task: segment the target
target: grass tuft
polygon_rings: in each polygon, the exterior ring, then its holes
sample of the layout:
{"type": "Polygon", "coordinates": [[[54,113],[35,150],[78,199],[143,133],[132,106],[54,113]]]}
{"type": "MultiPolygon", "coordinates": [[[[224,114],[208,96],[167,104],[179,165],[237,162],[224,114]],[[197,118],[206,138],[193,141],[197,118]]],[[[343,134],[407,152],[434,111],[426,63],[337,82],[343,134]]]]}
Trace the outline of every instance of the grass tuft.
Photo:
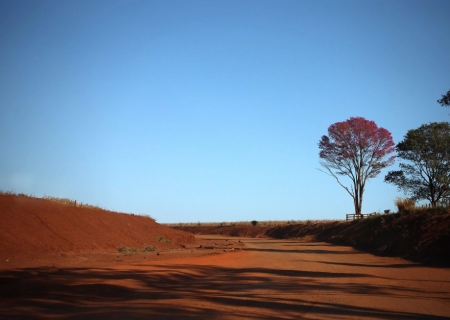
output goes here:
{"type": "Polygon", "coordinates": [[[63,198],[47,196],[43,196],[42,198],[48,200],[61,204],[68,206],[73,206],[83,208],[98,210],[106,210],[102,208],[101,207],[83,203],[81,202],[77,202],[76,200],[72,200],[67,198],[63,198]]]}
{"type": "Polygon", "coordinates": [[[161,237],[157,237],[157,239],[159,242],[163,242],[171,244],[172,243],[171,240],[167,239],[164,239],[166,238],[159,236],[161,237]]]}
{"type": "Polygon", "coordinates": [[[155,246],[149,245],[144,245],[140,248],[141,249],[128,247],[121,245],[122,246],[118,246],[117,248],[120,253],[128,254],[143,253],[148,252],[152,252],[156,251],[157,248],[155,246]]]}

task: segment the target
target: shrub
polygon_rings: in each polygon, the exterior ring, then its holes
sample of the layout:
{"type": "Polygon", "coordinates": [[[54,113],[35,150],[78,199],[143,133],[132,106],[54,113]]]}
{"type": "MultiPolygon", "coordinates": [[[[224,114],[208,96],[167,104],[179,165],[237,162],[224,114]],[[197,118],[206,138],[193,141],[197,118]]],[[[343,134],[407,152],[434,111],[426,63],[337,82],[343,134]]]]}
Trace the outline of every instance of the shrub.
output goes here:
{"type": "Polygon", "coordinates": [[[254,220],[252,222],[251,220],[251,225],[254,226],[256,226],[258,223],[258,221],[254,220]]]}
{"type": "Polygon", "coordinates": [[[397,198],[395,201],[396,207],[397,205],[398,211],[399,213],[406,212],[410,212],[410,211],[415,209],[415,201],[409,198],[397,198]]]}
{"type": "Polygon", "coordinates": [[[155,246],[151,245],[143,245],[143,246],[140,250],[140,252],[152,252],[156,250],[157,248],[155,246]]]}

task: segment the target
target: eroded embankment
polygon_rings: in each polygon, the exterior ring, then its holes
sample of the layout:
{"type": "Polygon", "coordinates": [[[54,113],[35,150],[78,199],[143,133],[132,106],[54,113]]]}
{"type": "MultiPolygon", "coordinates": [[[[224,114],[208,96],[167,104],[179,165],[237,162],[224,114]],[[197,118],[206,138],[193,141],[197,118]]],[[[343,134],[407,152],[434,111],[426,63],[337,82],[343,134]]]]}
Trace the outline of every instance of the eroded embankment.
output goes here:
{"type": "Polygon", "coordinates": [[[397,256],[413,261],[435,266],[450,267],[450,210],[432,209],[409,213],[373,216],[369,218],[347,222],[342,221],[309,223],[271,227],[197,227],[193,228],[186,227],[178,229],[195,233],[228,235],[233,236],[265,236],[279,239],[288,238],[300,238],[309,237],[314,240],[327,242],[335,244],[351,246],[359,250],[382,256],[397,256]]]}
{"type": "Polygon", "coordinates": [[[181,244],[195,243],[195,237],[191,234],[175,230],[158,224],[152,219],[148,217],[120,213],[103,210],[97,210],[63,205],[49,200],[24,196],[8,195],[0,195],[0,259],[5,260],[17,255],[40,255],[52,253],[116,251],[119,246],[139,249],[143,247],[159,249],[170,248],[179,248],[181,244]]]}

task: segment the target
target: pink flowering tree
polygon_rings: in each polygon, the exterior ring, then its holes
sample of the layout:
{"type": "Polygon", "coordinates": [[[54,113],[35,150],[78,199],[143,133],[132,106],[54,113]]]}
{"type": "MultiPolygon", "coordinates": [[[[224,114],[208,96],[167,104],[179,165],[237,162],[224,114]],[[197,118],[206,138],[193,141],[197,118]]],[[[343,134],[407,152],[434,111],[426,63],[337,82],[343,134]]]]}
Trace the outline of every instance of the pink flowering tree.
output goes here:
{"type": "Polygon", "coordinates": [[[394,163],[395,156],[387,156],[391,153],[395,151],[395,146],[390,132],[383,128],[379,128],[374,121],[369,121],[362,117],[353,117],[343,122],[338,122],[331,125],[328,129],[328,136],[324,135],[319,142],[321,165],[327,170],[322,172],[324,172],[335,178],[339,184],[348,192],[353,199],[355,211],[355,214],[361,214],[363,195],[367,179],[376,177],[382,169],[394,163]],[[350,188],[346,186],[339,180],[339,176],[346,176],[350,178],[352,183],[350,188]]]}

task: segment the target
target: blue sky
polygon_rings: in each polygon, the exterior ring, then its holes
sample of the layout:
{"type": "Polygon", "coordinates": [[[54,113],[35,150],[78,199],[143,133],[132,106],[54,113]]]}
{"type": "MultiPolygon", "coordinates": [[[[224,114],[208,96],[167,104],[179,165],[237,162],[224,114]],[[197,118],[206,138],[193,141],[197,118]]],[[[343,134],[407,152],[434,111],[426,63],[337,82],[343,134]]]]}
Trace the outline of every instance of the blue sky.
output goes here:
{"type": "MultiPolygon", "coordinates": [[[[318,142],[331,124],[355,116],[362,116],[391,131],[397,144],[409,130],[434,121],[449,121],[450,109],[442,107],[435,101],[450,89],[450,2],[400,0],[356,1],[335,0],[295,1],[41,1],[2,0],[0,6],[0,190],[31,194],[64,197],[118,211],[150,215],[159,222],[271,220],[341,219],[354,210],[351,197],[330,177],[319,171],[318,142]]],[[[402,194],[382,180],[394,165],[367,183],[363,205],[363,212],[394,210],[394,199],[402,194]]]]}

